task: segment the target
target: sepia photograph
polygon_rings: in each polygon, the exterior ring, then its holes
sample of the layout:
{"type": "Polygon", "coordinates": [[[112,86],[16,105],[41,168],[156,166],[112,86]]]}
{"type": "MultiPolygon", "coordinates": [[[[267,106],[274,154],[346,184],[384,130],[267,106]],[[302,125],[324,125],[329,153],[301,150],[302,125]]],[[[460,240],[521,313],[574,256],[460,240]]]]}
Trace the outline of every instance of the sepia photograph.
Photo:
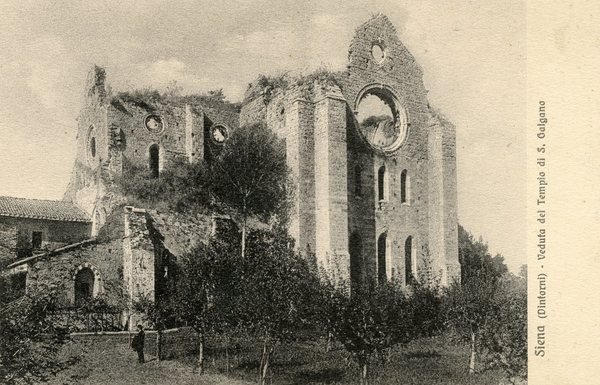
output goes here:
{"type": "Polygon", "coordinates": [[[545,241],[552,238],[552,211],[545,202],[552,199],[551,139],[556,107],[540,94],[534,104],[528,102],[528,3],[523,1],[229,1],[3,1],[0,29],[0,249],[0,383],[13,384],[424,384],[538,384],[528,377],[528,361],[552,356],[551,329],[545,324],[554,309],[547,296],[557,285],[543,264],[556,258],[545,241]]]}

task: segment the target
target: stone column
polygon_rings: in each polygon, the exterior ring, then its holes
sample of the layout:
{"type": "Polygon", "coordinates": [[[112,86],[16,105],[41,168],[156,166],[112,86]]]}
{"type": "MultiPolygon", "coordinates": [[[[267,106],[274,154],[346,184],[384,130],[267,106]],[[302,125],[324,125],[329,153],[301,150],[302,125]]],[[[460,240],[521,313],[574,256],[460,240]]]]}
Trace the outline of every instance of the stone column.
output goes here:
{"type": "Polygon", "coordinates": [[[449,285],[453,279],[460,278],[460,266],[458,260],[456,176],[455,143],[453,127],[445,127],[437,117],[431,117],[429,122],[428,155],[429,234],[429,250],[434,272],[441,280],[442,285],[449,285]]]}
{"type": "Polygon", "coordinates": [[[290,226],[290,233],[296,241],[298,250],[302,253],[314,252],[315,248],[315,189],[314,166],[314,107],[312,103],[302,98],[296,98],[287,110],[286,119],[286,150],[287,162],[292,172],[295,190],[295,197],[293,211],[290,226]]]}
{"type": "Polygon", "coordinates": [[[124,216],[123,260],[123,271],[125,287],[130,299],[129,318],[129,326],[130,330],[134,330],[136,324],[141,322],[142,316],[133,312],[133,303],[138,300],[144,297],[152,301],[155,301],[155,259],[154,248],[152,243],[147,225],[146,212],[142,209],[137,209],[130,206],[126,206],[124,216]]]}
{"type": "Polygon", "coordinates": [[[346,131],[347,127],[346,118],[346,102],[338,88],[324,92],[317,91],[315,99],[314,134],[315,182],[316,230],[316,254],[318,263],[326,269],[332,277],[339,277],[349,279],[348,227],[347,142],[346,131]]]}

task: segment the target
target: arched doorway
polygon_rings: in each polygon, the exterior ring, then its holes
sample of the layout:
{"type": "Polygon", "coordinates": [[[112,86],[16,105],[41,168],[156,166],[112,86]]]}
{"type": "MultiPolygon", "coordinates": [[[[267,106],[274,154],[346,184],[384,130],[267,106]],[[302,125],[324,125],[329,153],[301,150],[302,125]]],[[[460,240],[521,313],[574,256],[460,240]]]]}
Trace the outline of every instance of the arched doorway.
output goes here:
{"type": "Polygon", "coordinates": [[[364,267],[363,260],[362,239],[358,233],[355,232],[351,234],[349,241],[350,267],[350,271],[351,287],[354,288],[359,287],[363,282],[363,275],[364,267]]]}
{"type": "Polygon", "coordinates": [[[383,232],[379,237],[377,243],[377,273],[378,281],[381,285],[387,281],[387,268],[386,264],[387,242],[387,232],[383,232]]]}
{"type": "Polygon", "coordinates": [[[75,303],[80,304],[89,300],[93,298],[94,291],[95,275],[93,271],[89,267],[85,267],[78,271],[75,277],[74,289],[75,291],[75,303]]]}
{"type": "Polygon", "coordinates": [[[149,151],[149,166],[151,174],[152,177],[156,178],[159,176],[159,172],[160,152],[158,144],[154,144],[150,146],[149,151]]]}

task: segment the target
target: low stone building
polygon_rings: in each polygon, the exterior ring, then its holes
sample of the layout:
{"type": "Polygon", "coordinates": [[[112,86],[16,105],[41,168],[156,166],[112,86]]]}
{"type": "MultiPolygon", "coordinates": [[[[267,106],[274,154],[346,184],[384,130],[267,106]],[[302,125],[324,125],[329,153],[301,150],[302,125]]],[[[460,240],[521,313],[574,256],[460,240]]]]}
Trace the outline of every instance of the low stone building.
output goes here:
{"type": "Polygon", "coordinates": [[[59,288],[60,302],[64,308],[75,308],[93,299],[102,299],[104,303],[114,308],[124,310],[120,322],[120,327],[127,325],[132,327],[140,321],[140,317],[132,312],[132,301],[143,297],[153,301],[174,277],[170,274],[175,271],[176,257],[192,250],[198,241],[207,239],[215,232],[213,217],[201,215],[193,217],[160,213],[128,206],[115,207],[107,218],[105,223],[96,236],[17,260],[7,265],[6,273],[14,283],[24,285],[28,290],[51,287],[59,288]]]}
{"type": "Polygon", "coordinates": [[[45,250],[50,250],[83,240],[88,237],[91,227],[91,219],[86,213],[73,203],[60,201],[29,199],[0,196],[0,263],[5,263],[16,257],[24,257],[45,250]]]}

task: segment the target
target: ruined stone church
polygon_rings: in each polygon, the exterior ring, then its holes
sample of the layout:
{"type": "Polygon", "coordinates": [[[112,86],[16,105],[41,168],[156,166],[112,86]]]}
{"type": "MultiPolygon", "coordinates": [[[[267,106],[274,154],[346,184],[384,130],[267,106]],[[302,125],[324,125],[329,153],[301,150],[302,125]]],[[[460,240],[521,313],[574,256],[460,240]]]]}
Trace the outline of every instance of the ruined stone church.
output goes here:
{"type": "Polygon", "coordinates": [[[218,216],[197,215],[185,217],[134,206],[124,200],[113,183],[127,165],[145,168],[156,178],[175,161],[206,162],[239,126],[261,121],[285,140],[287,161],[296,185],[290,232],[300,253],[315,255],[320,266],[353,282],[369,279],[381,281],[397,278],[406,285],[427,269],[446,284],[460,276],[457,239],[457,205],[455,127],[429,106],[422,69],[397,36],[397,31],[384,15],[377,15],[358,27],[349,47],[347,68],[339,73],[320,72],[287,82],[273,82],[262,76],[250,85],[241,108],[225,103],[209,103],[195,98],[134,98],[108,92],[105,70],[94,66],[86,82],[86,102],[78,118],[77,153],[72,176],[62,202],[0,197],[0,259],[5,267],[4,274],[22,286],[53,284],[61,286],[67,304],[102,295],[115,301],[123,297],[154,296],[173,263],[197,242],[209,239],[219,226],[218,216]],[[29,254],[18,254],[24,244],[29,254]]]}

